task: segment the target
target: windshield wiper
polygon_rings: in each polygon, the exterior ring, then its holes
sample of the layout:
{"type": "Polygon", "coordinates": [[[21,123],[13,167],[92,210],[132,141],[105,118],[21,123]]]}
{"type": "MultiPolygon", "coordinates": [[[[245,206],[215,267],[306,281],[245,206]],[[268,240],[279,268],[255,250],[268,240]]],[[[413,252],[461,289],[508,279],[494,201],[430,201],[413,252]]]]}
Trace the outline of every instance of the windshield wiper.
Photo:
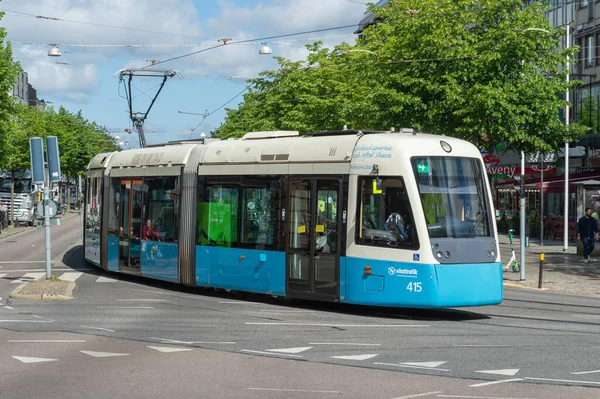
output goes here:
{"type": "Polygon", "coordinates": [[[478,212],[476,216],[476,220],[475,220],[473,225],[470,229],[469,232],[468,237],[472,237],[475,232],[475,231],[479,226],[483,219],[483,216],[487,214],[487,210],[483,210],[483,211],[478,212]]]}

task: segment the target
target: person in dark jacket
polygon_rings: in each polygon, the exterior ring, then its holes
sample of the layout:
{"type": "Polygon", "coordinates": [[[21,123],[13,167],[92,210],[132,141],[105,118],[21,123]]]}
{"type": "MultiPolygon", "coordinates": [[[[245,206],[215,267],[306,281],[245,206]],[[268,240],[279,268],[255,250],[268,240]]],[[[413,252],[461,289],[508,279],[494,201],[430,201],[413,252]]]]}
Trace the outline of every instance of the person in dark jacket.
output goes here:
{"type": "Polygon", "coordinates": [[[584,257],[584,262],[587,262],[591,260],[590,254],[593,252],[595,246],[595,242],[598,238],[598,224],[596,219],[592,217],[592,213],[590,208],[586,208],[586,212],[585,216],[581,218],[578,222],[578,239],[582,240],[584,257]]]}

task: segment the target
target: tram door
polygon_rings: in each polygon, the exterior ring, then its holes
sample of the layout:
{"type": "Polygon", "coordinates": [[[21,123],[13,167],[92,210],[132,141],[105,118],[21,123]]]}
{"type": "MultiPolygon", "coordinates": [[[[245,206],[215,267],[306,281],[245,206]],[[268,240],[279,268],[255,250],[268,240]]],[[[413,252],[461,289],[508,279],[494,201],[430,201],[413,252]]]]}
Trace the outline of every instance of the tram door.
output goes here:
{"type": "Polygon", "coordinates": [[[143,187],[142,180],[129,180],[121,179],[119,209],[120,207],[119,220],[120,225],[119,232],[119,271],[131,274],[140,274],[141,246],[142,213],[143,199],[142,191],[143,187]]]}
{"type": "Polygon", "coordinates": [[[331,300],[339,299],[340,236],[341,225],[338,207],[340,196],[340,180],[332,179],[291,179],[289,189],[290,205],[289,203],[287,257],[287,291],[290,296],[307,297],[320,297],[331,300]]]}

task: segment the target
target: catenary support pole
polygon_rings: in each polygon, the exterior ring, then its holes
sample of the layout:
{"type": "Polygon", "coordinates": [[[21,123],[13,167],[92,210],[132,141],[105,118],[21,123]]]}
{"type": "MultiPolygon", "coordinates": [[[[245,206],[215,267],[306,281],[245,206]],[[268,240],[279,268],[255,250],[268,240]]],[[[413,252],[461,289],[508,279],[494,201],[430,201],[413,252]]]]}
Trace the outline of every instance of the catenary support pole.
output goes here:
{"type": "Polygon", "coordinates": [[[526,211],[525,188],[525,156],[524,151],[521,151],[521,161],[520,184],[520,251],[520,281],[525,281],[525,250],[526,228],[525,217],[526,219],[526,211]]]}
{"type": "Polygon", "coordinates": [[[49,195],[49,189],[48,185],[45,185],[44,190],[44,196],[43,198],[44,202],[43,207],[44,213],[45,239],[45,251],[46,273],[46,279],[51,279],[51,238],[50,225],[51,223],[50,218],[49,195]]]}
{"type": "MultiPolygon", "coordinates": [[[[569,210],[569,144],[567,141],[565,144],[564,158],[565,162],[564,171],[564,213],[563,217],[564,225],[564,241],[563,252],[568,250],[569,210]]],[[[569,116],[570,108],[568,104],[569,98],[569,88],[567,87],[565,100],[568,102],[565,108],[565,113],[564,117],[566,126],[569,127],[569,116]]],[[[567,25],[566,40],[566,48],[570,48],[570,25],[567,25]]],[[[569,83],[570,73],[570,61],[568,57],[566,67],[567,71],[566,80],[567,84],[569,83]]]]}

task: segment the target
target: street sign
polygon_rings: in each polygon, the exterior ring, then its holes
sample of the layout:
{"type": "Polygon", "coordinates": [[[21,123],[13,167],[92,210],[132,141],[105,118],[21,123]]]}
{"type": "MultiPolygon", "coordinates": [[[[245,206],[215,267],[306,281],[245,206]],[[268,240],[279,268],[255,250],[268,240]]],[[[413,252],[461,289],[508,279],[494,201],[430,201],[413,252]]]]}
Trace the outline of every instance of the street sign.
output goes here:
{"type": "Polygon", "coordinates": [[[46,139],[46,146],[48,166],[49,181],[52,183],[59,182],[61,181],[60,152],[59,151],[57,137],[55,136],[47,136],[46,139]]]}
{"type": "Polygon", "coordinates": [[[38,203],[37,208],[37,212],[38,216],[43,217],[53,217],[56,215],[57,211],[57,207],[56,203],[52,200],[47,199],[49,200],[43,200],[38,203]],[[44,211],[46,202],[48,206],[49,215],[45,215],[44,211]]]}
{"type": "Polygon", "coordinates": [[[417,169],[418,173],[429,173],[429,168],[427,160],[421,160],[417,162],[417,169]]]}
{"type": "Polygon", "coordinates": [[[34,184],[43,184],[45,180],[44,163],[44,156],[43,143],[41,138],[37,137],[32,137],[34,138],[30,138],[30,158],[33,181],[34,184]]]}

